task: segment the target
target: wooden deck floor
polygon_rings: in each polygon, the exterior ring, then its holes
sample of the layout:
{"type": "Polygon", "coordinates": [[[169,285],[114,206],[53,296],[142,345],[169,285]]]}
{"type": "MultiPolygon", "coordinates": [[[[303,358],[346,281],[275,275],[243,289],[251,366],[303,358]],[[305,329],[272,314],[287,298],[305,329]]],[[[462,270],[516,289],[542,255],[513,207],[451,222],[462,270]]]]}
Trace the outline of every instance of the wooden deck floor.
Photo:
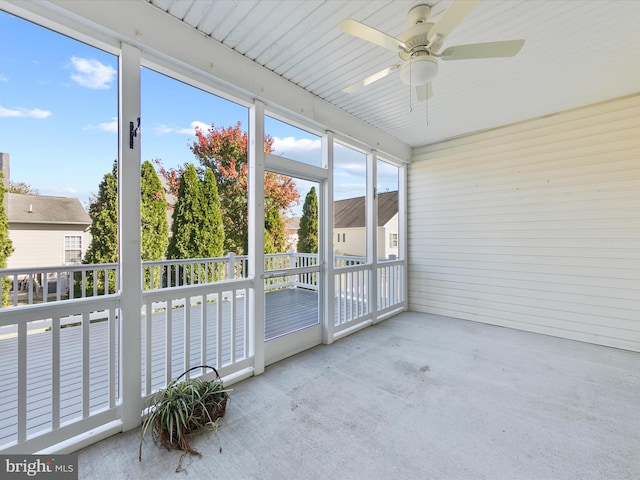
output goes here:
{"type": "MultiPolygon", "coordinates": [[[[52,332],[45,331],[27,335],[27,432],[31,434],[51,428],[52,332]]],[[[318,323],[318,293],[308,290],[296,288],[273,291],[265,294],[265,338],[269,339],[318,323]]],[[[60,330],[61,382],[61,423],[80,416],[82,411],[82,327],[69,327],[60,330]]],[[[17,338],[0,339],[0,391],[3,395],[3,407],[0,411],[0,445],[15,440],[17,432],[17,338]]],[[[108,382],[109,363],[108,348],[108,322],[98,322],[90,324],[90,375],[89,400],[91,412],[107,406],[109,397],[108,382]]],[[[231,317],[231,302],[225,300],[221,307],[222,348],[220,353],[221,365],[231,363],[233,354],[236,360],[245,358],[245,297],[239,296],[235,301],[236,320],[234,348],[232,352],[231,317]]],[[[151,329],[151,390],[164,386],[166,379],[166,311],[157,311],[152,314],[151,329]]],[[[185,371],[185,307],[171,309],[171,378],[175,378],[185,371]]],[[[190,306],[189,325],[190,332],[189,351],[189,365],[203,364],[201,354],[202,314],[201,305],[190,306]]],[[[217,367],[217,333],[218,311],[217,305],[208,304],[206,311],[207,338],[205,363],[217,367]]],[[[143,333],[141,391],[146,384],[146,357],[145,330],[146,320],[143,314],[142,323],[143,333]]]]}

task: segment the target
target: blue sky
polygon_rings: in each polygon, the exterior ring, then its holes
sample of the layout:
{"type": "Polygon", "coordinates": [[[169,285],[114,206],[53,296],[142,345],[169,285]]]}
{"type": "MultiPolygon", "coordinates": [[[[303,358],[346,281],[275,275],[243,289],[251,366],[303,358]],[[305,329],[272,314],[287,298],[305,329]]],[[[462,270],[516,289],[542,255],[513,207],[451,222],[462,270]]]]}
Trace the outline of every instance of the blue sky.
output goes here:
{"type": "MultiPolygon", "coordinates": [[[[0,11],[0,100],[0,152],[10,153],[11,180],[29,184],[43,195],[78,197],[85,205],[91,195],[96,193],[103,175],[110,171],[118,152],[117,137],[117,57],[0,11]]],[[[144,68],[141,73],[142,91],[142,160],[160,158],[166,167],[176,166],[195,160],[188,147],[195,139],[195,126],[205,129],[213,123],[217,126],[226,127],[241,121],[245,130],[247,126],[247,110],[243,107],[144,68]]],[[[320,139],[312,135],[272,119],[266,119],[265,129],[274,139],[275,153],[310,163],[320,159],[320,139]]],[[[363,155],[340,147],[336,152],[336,160],[340,168],[335,171],[335,198],[339,199],[364,194],[365,165],[363,155]]],[[[396,168],[380,168],[378,185],[382,190],[395,189],[397,184],[396,168]]],[[[300,184],[302,200],[307,191],[300,184]]]]}

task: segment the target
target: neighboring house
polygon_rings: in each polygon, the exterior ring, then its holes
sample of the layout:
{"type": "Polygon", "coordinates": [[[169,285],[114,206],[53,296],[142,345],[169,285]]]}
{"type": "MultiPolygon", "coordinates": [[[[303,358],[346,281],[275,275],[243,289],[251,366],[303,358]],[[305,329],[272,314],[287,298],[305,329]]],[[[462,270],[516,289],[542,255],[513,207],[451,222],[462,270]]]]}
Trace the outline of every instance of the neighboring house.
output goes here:
{"type": "Polygon", "coordinates": [[[77,198],[7,193],[7,209],[9,236],[13,243],[14,251],[8,259],[8,268],[56,266],[80,263],[89,245],[91,238],[89,230],[91,219],[77,198]]]}
{"type": "Polygon", "coordinates": [[[299,239],[298,232],[300,224],[301,216],[294,216],[290,218],[285,218],[285,235],[286,251],[297,251],[297,244],[299,239]]]}
{"type": "MultiPolygon", "coordinates": [[[[333,245],[338,254],[342,255],[365,256],[366,252],[365,219],[366,215],[365,202],[365,197],[357,197],[334,202],[334,226],[333,245]]],[[[380,193],[378,197],[377,242],[377,258],[388,258],[392,256],[398,257],[398,191],[380,193]]]]}

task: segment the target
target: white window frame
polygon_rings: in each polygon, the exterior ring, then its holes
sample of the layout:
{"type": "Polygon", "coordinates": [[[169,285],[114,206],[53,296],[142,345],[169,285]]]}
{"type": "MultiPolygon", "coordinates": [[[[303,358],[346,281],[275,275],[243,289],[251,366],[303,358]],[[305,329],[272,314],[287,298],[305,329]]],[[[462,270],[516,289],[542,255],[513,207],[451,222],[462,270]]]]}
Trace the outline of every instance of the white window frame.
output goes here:
{"type": "Polygon", "coordinates": [[[390,247],[394,248],[397,247],[398,247],[398,233],[390,233],[389,242],[390,247]]]}
{"type": "Polygon", "coordinates": [[[76,234],[64,234],[63,241],[63,265],[73,265],[80,264],[82,260],[82,235],[76,234]],[[77,262],[73,262],[68,260],[68,253],[77,251],[79,253],[77,262]],[[75,239],[74,238],[78,240],[77,245],[79,246],[76,248],[70,248],[69,244],[71,239],[75,239]]]}

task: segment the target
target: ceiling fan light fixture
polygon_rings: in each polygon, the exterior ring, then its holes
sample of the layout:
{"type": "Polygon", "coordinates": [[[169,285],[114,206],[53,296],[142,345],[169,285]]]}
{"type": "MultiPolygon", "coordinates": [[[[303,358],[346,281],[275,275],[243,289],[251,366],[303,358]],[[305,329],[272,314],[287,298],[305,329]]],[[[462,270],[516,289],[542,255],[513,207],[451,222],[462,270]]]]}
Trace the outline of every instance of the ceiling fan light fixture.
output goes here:
{"type": "Polygon", "coordinates": [[[430,55],[420,55],[411,58],[409,62],[405,62],[400,69],[400,76],[403,83],[414,86],[419,86],[431,82],[438,72],[438,66],[437,59],[430,55]]]}

